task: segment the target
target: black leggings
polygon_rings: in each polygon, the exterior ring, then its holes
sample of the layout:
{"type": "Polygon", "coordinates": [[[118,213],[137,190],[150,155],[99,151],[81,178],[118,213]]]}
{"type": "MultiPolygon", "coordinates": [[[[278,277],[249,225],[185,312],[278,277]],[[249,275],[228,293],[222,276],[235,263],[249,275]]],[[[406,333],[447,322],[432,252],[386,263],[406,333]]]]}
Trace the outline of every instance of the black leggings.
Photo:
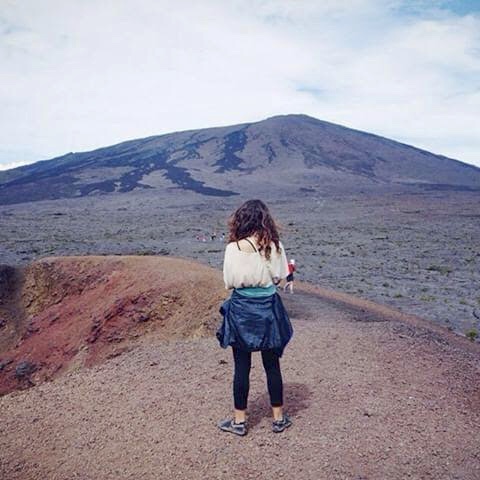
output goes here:
{"type": "MultiPolygon", "coordinates": [[[[232,347],[234,360],[234,372],[233,387],[234,403],[235,409],[242,410],[246,410],[249,390],[249,376],[251,365],[251,352],[238,349],[232,347]]],[[[270,397],[270,402],[272,407],[278,407],[283,405],[283,386],[278,355],[272,350],[261,351],[263,365],[266,373],[267,379],[268,390],[270,397]]]]}

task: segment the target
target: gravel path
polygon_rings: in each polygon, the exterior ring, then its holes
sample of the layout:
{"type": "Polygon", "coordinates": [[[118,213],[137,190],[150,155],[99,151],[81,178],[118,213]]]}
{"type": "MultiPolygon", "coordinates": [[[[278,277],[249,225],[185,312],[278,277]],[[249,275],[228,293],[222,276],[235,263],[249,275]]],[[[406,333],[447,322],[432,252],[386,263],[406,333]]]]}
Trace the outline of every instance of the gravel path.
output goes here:
{"type": "Polygon", "coordinates": [[[272,434],[268,398],[260,356],[254,353],[249,402],[249,434],[241,438],[216,429],[216,421],[230,414],[232,406],[231,389],[232,364],[231,349],[221,350],[215,338],[147,343],[97,366],[72,372],[65,376],[25,391],[15,392],[0,398],[0,478],[7,480],[54,479],[217,479],[234,478],[349,479],[353,480],[440,479],[476,480],[480,479],[480,355],[475,344],[469,349],[442,336],[419,325],[403,323],[368,310],[369,305],[347,305],[339,299],[304,290],[291,295],[282,294],[292,317],[295,333],[282,358],[286,411],[292,416],[293,426],[280,434],[272,434]]]}

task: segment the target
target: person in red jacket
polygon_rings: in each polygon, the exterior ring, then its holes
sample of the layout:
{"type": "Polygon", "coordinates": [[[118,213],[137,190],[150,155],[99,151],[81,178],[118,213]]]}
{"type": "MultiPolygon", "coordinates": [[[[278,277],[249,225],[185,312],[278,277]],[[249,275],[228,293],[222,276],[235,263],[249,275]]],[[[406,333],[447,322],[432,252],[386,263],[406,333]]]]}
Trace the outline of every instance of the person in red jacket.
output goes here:
{"type": "Polygon", "coordinates": [[[288,264],[289,272],[288,276],[286,278],[286,282],[284,286],[284,291],[287,291],[288,288],[290,288],[290,293],[293,294],[293,292],[294,272],[296,271],[295,259],[291,259],[288,264]]]}

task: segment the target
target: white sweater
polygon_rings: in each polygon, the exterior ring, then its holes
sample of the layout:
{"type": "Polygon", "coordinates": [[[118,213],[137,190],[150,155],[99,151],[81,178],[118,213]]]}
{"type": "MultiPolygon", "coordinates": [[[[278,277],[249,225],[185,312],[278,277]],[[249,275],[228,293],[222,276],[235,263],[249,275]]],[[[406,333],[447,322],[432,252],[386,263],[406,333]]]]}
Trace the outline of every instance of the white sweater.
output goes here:
{"type": "MultiPolygon", "coordinates": [[[[266,260],[263,252],[248,252],[239,250],[236,242],[231,242],[226,245],[223,267],[223,272],[225,289],[249,287],[267,287],[280,280],[285,278],[288,274],[288,260],[282,242],[279,242],[281,253],[277,253],[275,244],[271,242],[271,252],[270,259],[266,260]]],[[[258,248],[255,242],[254,243],[256,248],[258,248]]],[[[249,237],[251,241],[253,237],[249,237]]]]}

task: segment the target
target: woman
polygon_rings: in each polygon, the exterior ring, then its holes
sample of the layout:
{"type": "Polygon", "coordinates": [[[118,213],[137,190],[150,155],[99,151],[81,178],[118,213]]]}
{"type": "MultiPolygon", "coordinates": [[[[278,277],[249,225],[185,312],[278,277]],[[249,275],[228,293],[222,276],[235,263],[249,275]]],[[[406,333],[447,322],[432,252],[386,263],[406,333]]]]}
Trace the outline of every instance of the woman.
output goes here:
{"type": "Polygon", "coordinates": [[[223,420],[217,425],[221,430],[241,435],[247,434],[246,414],[252,351],[261,351],[263,365],[265,370],[273,417],[272,430],[277,433],[292,425],[288,415],[283,413],[283,386],[279,360],[285,347],[293,335],[293,330],[287,313],[275,286],[288,275],[288,266],[286,254],[279,237],[276,225],[266,205],[260,200],[249,200],[239,207],[229,219],[229,242],[226,246],[223,269],[224,280],[226,289],[233,289],[231,296],[221,305],[220,312],[223,316],[223,322],[217,332],[217,337],[222,348],[232,347],[234,363],[233,393],[234,399],[234,417],[223,420]]]}

